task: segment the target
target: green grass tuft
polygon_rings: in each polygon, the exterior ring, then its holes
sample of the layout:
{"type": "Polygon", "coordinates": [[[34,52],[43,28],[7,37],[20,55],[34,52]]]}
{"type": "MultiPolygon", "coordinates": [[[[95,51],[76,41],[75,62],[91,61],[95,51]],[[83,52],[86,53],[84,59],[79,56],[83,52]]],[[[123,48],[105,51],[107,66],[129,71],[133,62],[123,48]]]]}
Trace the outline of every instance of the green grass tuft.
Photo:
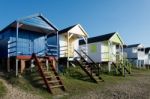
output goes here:
{"type": "Polygon", "coordinates": [[[0,83],[0,98],[2,98],[7,92],[7,90],[5,86],[1,80],[0,83]]]}

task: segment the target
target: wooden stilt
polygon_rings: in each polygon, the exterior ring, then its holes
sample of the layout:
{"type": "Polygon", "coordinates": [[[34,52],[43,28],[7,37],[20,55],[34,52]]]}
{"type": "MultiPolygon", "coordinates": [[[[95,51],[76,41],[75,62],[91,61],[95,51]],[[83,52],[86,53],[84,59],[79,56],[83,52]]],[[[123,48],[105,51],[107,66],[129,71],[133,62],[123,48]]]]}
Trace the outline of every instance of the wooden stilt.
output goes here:
{"type": "Polygon", "coordinates": [[[25,69],[25,60],[21,60],[21,75],[25,69]]]}
{"type": "Polygon", "coordinates": [[[10,58],[8,56],[7,61],[7,72],[10,72],[10,58]]]}
{"type": "Polygon", "coordinates": [[[67,60],[67,68],[69,68],[69,60],[67,60]]]}
{"type": "Polygon", "coordinates": [[[108,72],[112,71],[111,70],[111,62],[108,62],[108,72]]]}
{"type": "Polygon", "coordinates": [[[46,67],[47,71],[49,70],[49,66],[48,63],[49,65],[47,58],[46,60],[46,67]]]}
{"type": "Polygon", "coordinates": [[[16,76],[18,76],[18,59],[16,59],[16,76]]]}

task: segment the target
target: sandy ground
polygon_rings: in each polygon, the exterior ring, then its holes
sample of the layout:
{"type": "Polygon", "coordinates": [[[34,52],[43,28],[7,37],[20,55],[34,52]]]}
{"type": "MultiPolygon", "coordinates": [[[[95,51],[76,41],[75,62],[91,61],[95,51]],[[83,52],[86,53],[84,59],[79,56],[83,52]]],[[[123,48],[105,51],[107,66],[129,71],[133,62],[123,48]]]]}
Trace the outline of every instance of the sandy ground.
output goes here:
{"type": "Polygon", "coordinates": [[[0,80],[1,81],[2,81],[6,87],[7,89],[7,94],[2,98],[0,99],[43,99],[41,97],[30,93],[24,91],[18,88],[14,87],[10,84],[8,84],[5,80],[1,79],[0,80]]]}
{"type": "Polygon", "coordinates": [[[150,72],[145,74],[146,73],[135,74],[133,75],[133,79],[122,83],[116,84],[113,86],[107,86],[103,88],[105,89],[101,90],[98,90],[89,92],[84,95],[79,95],[71,97],[71,99],[150,99],[150,72]]]}

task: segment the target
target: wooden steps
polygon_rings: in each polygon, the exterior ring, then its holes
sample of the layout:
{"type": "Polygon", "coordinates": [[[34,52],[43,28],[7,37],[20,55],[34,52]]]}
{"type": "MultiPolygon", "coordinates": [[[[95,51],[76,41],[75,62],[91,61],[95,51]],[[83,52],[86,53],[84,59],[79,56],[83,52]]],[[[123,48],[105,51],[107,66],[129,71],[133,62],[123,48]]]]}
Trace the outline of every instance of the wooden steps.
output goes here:
{"type": "Polygon", "coordinates": [[[75,49],[75,51],[79,56],[79,61],[76,57],[74,60],[76,64],[77,63],[86,74],[90,77],[93,82],[98,83],[100,81],[105,81],[101,78],[103,77],[100,77],[100,67],[98,66],[97,65],[85,52],[84,55],[88,57],[88,60],[89,58],[92,62],[92,64],[87,62],[83,56],[77,51],[75,49]]]}
{"type": "Polygon", "coordinates": [[[35,65],[38,67],[38,71],[40,75],[44,82],[44,84],[50,93],[54,93],[52,91],[52,89],[57,88],[59,88],[63,90],[64,92],[65,90],[65,88],[55,68],[54,63],[56,61],[55,59],[51,57],[51,58],[47,56],[41,57],[37,57],[34,53],[32,56],[32,60],[36,61],[35,62],[35,65]],[[49,68],[47,71],[46,65],[46,61],[48,61],[48,64],[49,68]]]}
{"type": "Polygon", "coordinates": [[[114,66],[116,70],[116,74],[118,74],[118,71],[121,76],[123,72],[122,73],[122,68],[121,67],[123,66],[119,67],[121,66],[117,66],[119,65],[115,63],[113,61],[112,63],[114,66]]]}
{"type": "Polygon", "coordinates": [[[129,68],[132,68],[128,65],[128,62],[125,62],[125,61],[123,63],[119,62],[119,63],[114,63],[114,62],[111,63],[114,65],[115,68],[116,68],[116,72],[118,74],[118,71],[120,75],[123,75],[124,76],[126,75],[126,71],[128,74],[131,74],[131,72],[129,68]],[[128,67],[129,67],[129,68],[128,67]]]}

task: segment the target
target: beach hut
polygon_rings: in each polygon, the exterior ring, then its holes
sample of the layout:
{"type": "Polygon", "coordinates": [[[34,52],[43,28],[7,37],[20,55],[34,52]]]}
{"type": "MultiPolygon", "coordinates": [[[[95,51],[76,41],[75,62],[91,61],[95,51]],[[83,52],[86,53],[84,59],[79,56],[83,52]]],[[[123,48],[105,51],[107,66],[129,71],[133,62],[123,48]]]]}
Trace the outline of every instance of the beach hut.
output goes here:
{"type": "Polygon", "coordinates": [[[150,68],[150,47],[146,47],[148,48],[145,48],[145,66],[150,68]]]}
{"type": "MultiPolygon", "coordinates": [[[[7,64],[7,70],[10,71],[10,69],[15,69],[16,71],[16,75],[18,75],[18,69],[21,68],[21,70],[25,68],[25,67],[19,67],[21,63],[23,66],[24,62],[24,60],[31,57],[32,53],[34,53],[38,56],[40,56],[44,55],[50,51],[48,50],[53,48],[47,44],[47,38],[49,34],[54,34],[55,37],[54,42],[56,42],[58,41],[57,37],[58,31],[56,27],[46,18],[41,14],[34,14],[36,15],[27,16],[27,17],[16,20],[0,31],[0,55],[1,63],[6,64],[1,66],[6,66],[7,64]],[[14,65],[16,66],[13,66],[14,65]]],[[[57,42],[53,47],[58,48],[57,42]]],[[[57,52],[59,51],[54,51],[56,52],[50,53],[57,55],[57,52]]],[[[56,48],[55,50],[57,50],[56,48]]]]}
{"type": "MultiPolygon", "coordinates": [[[[111,71],[111,66],[112,62],[115,63],[118,61],[122,60],[123,50],[123,44],[124,44],[122,39],[119,34],[120,33],[114,32],[112,33],[110,33],[94,37],[88,38],[88,56],[92,59],[93,59],[95,63],[107,63],[108,65],[108,70],[111,71]]],[[[85,46],[85,42],[84,44],[83,40],[80,40],[79,45],[80,43],[80,47],[84,47],[85,46]]]]}
{"type": "Polygon", "coordinates": [[[138,68],[144,67],[145,61],[145,50],[144,45],[140,44],[131,44],[133,45],[128,45],[125,47],[124,48],[124,53],[125,51],[127,53],[127,57],[130,61],[131,62],[138,68]]]}
{"type": "MultiPolygon", "coordinates": [[[[88,34],[87,33],[80,24],[77,24],[66,28],[59,31],[59,49],[60,49],[59,53],[60,51],[59,55],[60,63],[62,60],[66,60],[62,62],[65,63],[63,62],[67,62],[67,66],[69,67],[69,61],[71,61],[76,57],[78,56],[75,51],[75,50],[79,50],[79,40],[82,39],[83,39],[83,43],[84,41],[86,45],[87,43],[88,34]]],[[[87,51],[87,47],[85,47],[84,50],[87,51]]]]}

